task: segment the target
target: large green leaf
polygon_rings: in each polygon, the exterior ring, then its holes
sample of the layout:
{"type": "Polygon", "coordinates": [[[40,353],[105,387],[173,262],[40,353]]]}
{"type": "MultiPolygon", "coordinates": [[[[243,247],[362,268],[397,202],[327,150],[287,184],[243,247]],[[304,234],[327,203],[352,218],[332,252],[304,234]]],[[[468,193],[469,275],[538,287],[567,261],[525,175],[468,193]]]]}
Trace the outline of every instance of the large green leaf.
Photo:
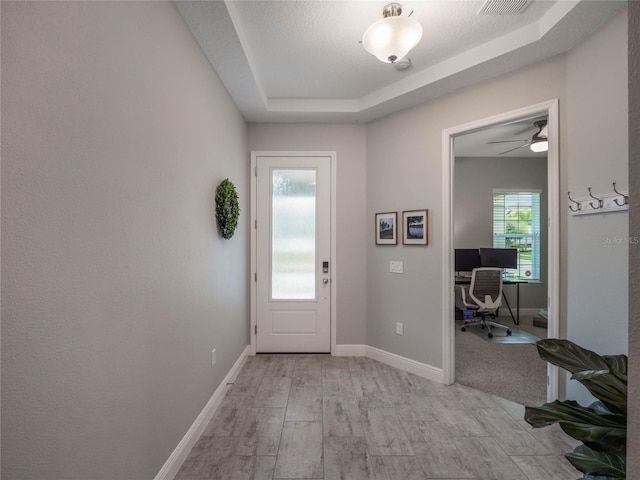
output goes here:
{"type": "Polygon", "coordinates": [[[587,379],[592,379],[599,376],[611,373],[609,370],[586,370],[575,373],[570,377],[573,380],[581,381],[587,379]]]}
{"type": "Polygon", "coordinates": [[[625,454],[626,450],[626,429],[621,428],[617,429],[613,429],[604,427],[589,427],[563,422],[559,425],[565,433],[581,441],[587,446],[598,451],[606,452],[616,454],[625,454]]]}
{"type": "Polygon", "coordinates": [[[525,407],[525,420],[534,427],[538,428],[558,423],[565,433],[589,446],[597,450],[622,453],[626,450],[626,416],[614,414],[602,413],[598,410],[588,407],[584,407],[573,401],[562,401],[556,401],[545,404],[540,407],[525,407]]]}
{"type": "Polygon", "coordinates": [[[603,476],[612,480],[622,480],[626,478],[626,457],[625,455],[594,451],[586,446],[582,445],[575,448],[573,452],[566,455],[566,458],[580,471],[591,476],[603,476]]]}
{"type": "Polygon", "coordinates": [[[628,357],[625,355],[606,356],[602,356],[609,366],[610,370],[614,375],[622,380],[626,383],[627,382],[628,368],[628,357]]]}
{"type": "Polygon", "coordinates": [[[624,356],[613,356],[603,357],[594,352],[583,348],[568,340],[554,339],[545,339],[537,342],[538,351],[541,358],[551,363],[567,370],[613,413],[626,414],[627,406],[627,389],[626,372],[627,364],[624,356]]]}
{"type": "Polygon", "coordinates": [[[546,426],[559,421],[572,421],[581,422],[587,424],[613,428],[626,427],[626,417],[622,415],[606,413],[595,408],[589,407],[585,407],[576,402],[571,400],[563,401],[556,400],[553,402],[547,403],[539,407],[525,407],[525,420],[536,428],[546,426]]]}
{"type": "Polygon", "coordinates": [[[592,403],[587,407],[601,414],[611,414],[611,413],[600,401],[596,401],[592,403]]]}
{"type": "Polygon", "coordinates": [[[585,370],[609,370],[609,366],[603,357],[589,350],[583,348],[568,340],[562,339],[544,339],[538,341],[536,344],[540,355],[543,359],[568,370],[569,372],[574,373],[585,370]]]}

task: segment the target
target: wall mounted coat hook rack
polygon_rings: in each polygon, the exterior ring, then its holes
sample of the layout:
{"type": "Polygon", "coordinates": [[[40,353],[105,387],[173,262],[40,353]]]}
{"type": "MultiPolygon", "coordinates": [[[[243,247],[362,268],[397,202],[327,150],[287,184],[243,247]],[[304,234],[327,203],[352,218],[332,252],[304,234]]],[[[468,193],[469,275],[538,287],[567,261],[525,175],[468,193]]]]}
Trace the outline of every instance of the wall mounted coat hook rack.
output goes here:
{"type": "Polygon", "coordinates": [[[613,192],[605,194],[594,194],[591,187],[587,187],[588,196],[581,198],[571,198],[571,192],[568,192],[568,197],[571,203],[567,206],[573,216],[601,213],[607,213],[628,210],[628,204],[629,200],[627,192],[618,191],[616,182],[613,182],[613,192]]]}

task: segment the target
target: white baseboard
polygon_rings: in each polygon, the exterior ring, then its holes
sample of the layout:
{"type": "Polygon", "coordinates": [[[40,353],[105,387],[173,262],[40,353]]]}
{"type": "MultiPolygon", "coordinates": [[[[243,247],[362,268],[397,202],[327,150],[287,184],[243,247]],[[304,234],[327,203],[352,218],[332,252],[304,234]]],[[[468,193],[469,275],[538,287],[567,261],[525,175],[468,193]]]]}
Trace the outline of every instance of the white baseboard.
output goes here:
{"type": "Polygon", "coordinates": [[[246,361],[250,351],[250,346],[247,346],[240,355],[226,376],[215,391],[203,409],[156,476],[154,480],[173,480],[185,460],[193,447],[203,432],[216,411],[229,388],[227,383],[233,381],[246,361]]]}
{"type": "Polygon", "coordinates": [[[366,356],[366,350],[367,346],[365,345],[353,344],[355,345],[336,345],[336,349],[334,353],[335,356],[366,356]]]}
{"type": "Polygon", "coordinates": [[[373,347],[366,345],[366,356],[373,359],[427,379],[441,383],[444,383],[443,370],[408,358],[373,347]]]}
{"type": "Polygon", "coordinates": [[[435,381],[440,383],[444,383],[443,370],[414,360],[367,345],[357,344],[353,345],[336,345],[334,355],[339,356],[365,356],[424,378],[435,381]]]}

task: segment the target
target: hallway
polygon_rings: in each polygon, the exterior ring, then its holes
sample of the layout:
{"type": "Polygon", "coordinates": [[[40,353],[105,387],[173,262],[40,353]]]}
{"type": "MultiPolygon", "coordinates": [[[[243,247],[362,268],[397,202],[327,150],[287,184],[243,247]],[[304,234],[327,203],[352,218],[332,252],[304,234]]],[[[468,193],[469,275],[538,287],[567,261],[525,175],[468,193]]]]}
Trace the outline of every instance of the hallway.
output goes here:
{"type": "Polygon", "coordinates": [[[425,479],[564,480],[575,478],[580,474],[564,459],[563,454],[572,450],[576,443],[555,426],[533,431],[522,419],[524,407],[458,384],[446,386],[416,376],[365,357],[334,357],[323,355],[259,355],[248,359],[210,423],[176,476],[180,480],[222,479],[226,480],[317,479],[346,479],[421,480],[425,479]]]}

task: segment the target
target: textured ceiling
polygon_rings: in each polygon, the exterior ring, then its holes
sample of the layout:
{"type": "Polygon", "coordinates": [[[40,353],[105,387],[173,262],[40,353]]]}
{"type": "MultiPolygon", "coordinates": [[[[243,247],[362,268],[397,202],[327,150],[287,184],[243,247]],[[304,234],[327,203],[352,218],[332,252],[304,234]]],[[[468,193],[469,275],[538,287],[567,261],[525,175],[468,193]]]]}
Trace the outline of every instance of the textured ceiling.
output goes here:
{"type": "MultiPolygon", "coordinates": [[[[361,98],[405,77],[409,72],[399,72],[392,66],[378,61],[364,50],[359,42],[368,26],[381,18],[383,2],[300,1],[296,2],[238,2],[233,5],[245,30],[246,40],[251,48],[267,97],[309,97],[312,92],[314,98],[361,98]]],[[[483,1],[450,1],[410,2],[406,1],[402,3],[403,15],[413,12],[412,17],[422,25],[424,34],[420,45],[409,54],[415,70],[419,70],[461,53],[477,45],[479,38],[488,41],[518,29],[540,18],[551,6],[552,2],[535,2],[521,15],[512,16],[498,15],[476,15],[483,1]],[[456,19],[456,29],[451,29],[451,19],[456,19]]]]}
{"type": "Polygon", "coordinates": [[[520,15],[477,15],[484,2],[476,0],[412,1],[401,2],[404,16],[410,14],[423,25],[424,34],[421,43],[409,54],[414,68],[402,72],[368,54],[359,42],[365,29],[381,17],[385,1],[176,1],[176,5],[203,50],[248,122],[366,122],[569,50],[624,8],[627,2],[612,0],[571,0],[531,1],[520,15]]]}

